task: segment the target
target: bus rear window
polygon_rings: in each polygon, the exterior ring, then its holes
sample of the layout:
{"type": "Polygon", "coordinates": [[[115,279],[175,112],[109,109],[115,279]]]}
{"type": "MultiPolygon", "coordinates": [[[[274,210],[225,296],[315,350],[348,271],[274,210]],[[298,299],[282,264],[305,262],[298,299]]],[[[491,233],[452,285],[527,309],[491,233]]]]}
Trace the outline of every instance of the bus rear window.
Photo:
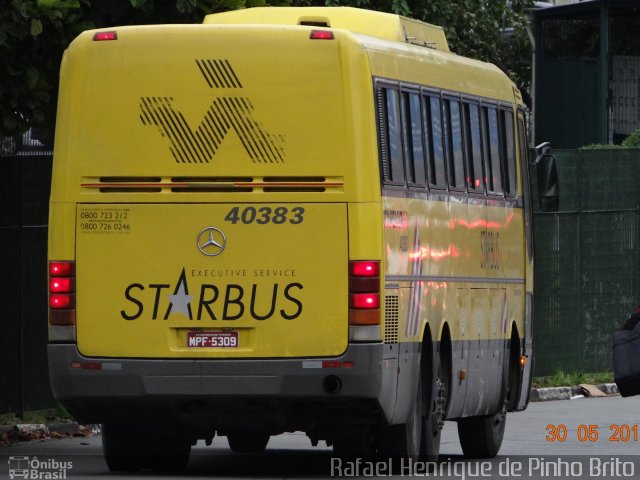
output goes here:
{"type": "Polygon", "coordinates": [[[380,134],[384,181],[388,183],[404,185],[405,176],[402,143],[399,93],[396,89],[382,88],[379,92],[379,100],[382,104],[379,113],[380,134]]]}

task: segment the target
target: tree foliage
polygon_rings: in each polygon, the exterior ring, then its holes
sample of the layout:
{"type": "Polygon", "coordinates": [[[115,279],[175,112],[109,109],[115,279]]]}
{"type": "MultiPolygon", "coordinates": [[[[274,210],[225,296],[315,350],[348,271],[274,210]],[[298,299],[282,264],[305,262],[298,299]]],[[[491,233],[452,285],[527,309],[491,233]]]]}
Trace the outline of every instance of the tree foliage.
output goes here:
{"type": "Polygon", "coordinates": [[[60,62],[62,45],[67,44],[69,40],[87,26],[81,16],[78,1],[51,0],[31,1],[11,0],[11,4],[0,9],[0,109],[2,116],[0,125],[1,131],[9,134],[23,131],[29,124],[43,122],[46,116],[50,117],[52,106],[52,92],[56,87],[56,74],[60,62]]]}
{"type": "Polygon", "coordinates": [[[322,4],[345,5],[395,13],[413,18],[443,27],[451,50],[457,54],[493,63],[509,74],[520,87],[528,87],[530,75],[531,48],[526,30],[527,24],[524,12],[533,5],[533,0],[346,0],[294,0],[295,3],[320,5],[322,4]]]}
{"type": "Polygon", "coordinates": [[[528,85],[530,52],[525,27],[524,11],[534,0],[458,0],[178,0],[9,0],[0,12],[0,135],[10,135],[24,131],[31,126],[43,125],[50,126],[54,124],[59,66],[64,49],[75,36],[85,29],[117,25],[201,22],[205,14],[235,9],[266,5],[323,6],[351,6],[395,13],[443,26],[452,50],[459,54],[495,63],[509,74],[520,85],[528,85]]]}

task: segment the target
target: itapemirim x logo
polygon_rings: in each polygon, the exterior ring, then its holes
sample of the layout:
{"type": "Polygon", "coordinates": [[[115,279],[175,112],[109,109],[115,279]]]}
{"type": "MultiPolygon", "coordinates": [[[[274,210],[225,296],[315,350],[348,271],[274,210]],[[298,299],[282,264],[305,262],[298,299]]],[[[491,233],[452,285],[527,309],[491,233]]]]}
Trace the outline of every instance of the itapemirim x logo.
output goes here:
{"type": "Polygon", "coordinates": [[[63,480],[68,478],[67,474],[73,467],[72,461],[61,461],[49,458],[45,459],[39,459],[35,456],[10,456],[8,459],[9,479],[46,480],[63,480]]]}
{"type": "MultiPolygon", "coordinates": [[[[204,117],[195,130],[189,124],[182,113],[173,106],[174,97],[140,97],[140,118],[144,126],[156,125],[162,137],[168,138],[170,151],[177,163],[208,163],[213,159],[223,140],[231,129],[235,131],[247,153],[254,163],[284,163],[284,136],[268,132],[255,117],[254,106],[248,97],[225,95],[214,99],[204,117]]],[[[195,60],[197,67],[210,88],[214,89],[237,90],[244,88],[228,59],[195,60]]]]}

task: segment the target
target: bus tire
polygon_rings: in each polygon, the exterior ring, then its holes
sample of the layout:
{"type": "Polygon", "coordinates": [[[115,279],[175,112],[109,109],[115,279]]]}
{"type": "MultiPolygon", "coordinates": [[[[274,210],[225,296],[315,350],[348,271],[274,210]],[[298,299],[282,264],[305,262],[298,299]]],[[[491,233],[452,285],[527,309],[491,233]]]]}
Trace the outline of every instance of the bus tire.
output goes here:
{"type": "Polygon", "coordinates": [[[496,456],[500,449],[503,439],[506,422],[506,404],[499,412],[493,415],[464,418],[458,421],[458,433],[463,452],[466,457],[479,458],[492,458],[496,456]]]}
{"type": "Polygon", "coordinates": [[[506,416],[512,401],[512,392],[517,390],[515,383],[518,379],[518,363],[519,353],[514,345],[514,340],[512,337],[508,368],[503,377],[501,409],[493,415],[464,418],[458,421],[458,433],[464,456],[475,458],[494,458],[498,453],[502,444],[506,423],[506,416]]]}
{"type": "Polygon", "coordinates": [[[417,396],[411,416],[405,424],[390,426],[383,430],[379,436],[378,442],[379,446],[378,451],[382,456],[396,456],[417,459],[424,459],[429,462],[438,460],[441,434],[445,414],[447,390],[443,373],[442,360],[438,366],[437,374],[435,380],[431,385],[432,393],[427,400],[423,386],[428,383],[421,373],[418,381],[417,396]]]}
{"type": "Polygon", "coordinates": [[[440,358],[438,363],[437,374],[432,388],[432,392],[429,402],[428,410],[425,414],[425,420],[422,440],[421,455],[429,462],[434,462],[438,460],[442,430],[446,413],[446,409],[448,393],[446,373],[449,370],[445,368],[444,359],[440,358]]]}
{"type": "Polygon", "coordinates": [[[152,431],[143,427],[134,427],[109,423],[102,426],[102,440],[104,457],[110,471],[118,472],[125,471],[134,471],[145,469],[156,471],[178,471],[185,468],[189,459],[191,446],[188,440],[168,435],[163,432],[152,431]]]}
{"type": "Polygon", "coordinates": [[[420,455],[422,437],[425,430],[425,423],[422,410],[423,408],[421,381],[419,380],[417,397],[407,422],[402,424],[388,426],[380,430],[377,437],[377,449],[378,453],[381,458],[392,457],[418,459],[420,455]]]}
{"type": "Polygon", "coordinates": [[[231,432],[226,436],[231,450],[235,453],[248,453],[255,454],[264,452],[269,441],[270,437],[269,433],[258,431],[242,431],[238,432],[231,432]]]}

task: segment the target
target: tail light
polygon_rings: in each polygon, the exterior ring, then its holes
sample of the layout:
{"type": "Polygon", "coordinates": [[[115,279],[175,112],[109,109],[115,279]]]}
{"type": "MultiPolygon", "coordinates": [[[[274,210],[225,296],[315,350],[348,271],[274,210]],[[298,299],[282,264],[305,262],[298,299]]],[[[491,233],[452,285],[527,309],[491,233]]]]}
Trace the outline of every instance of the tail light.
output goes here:
{"type": "Polygon", "coordinates": [[[358,309],[379,309],[380,303],[379,293],[356,293],[351,295],[351,308],[358,309]]]}
{"type": "Polygon", "coordinates": [[[110,41],[117,40],[117,32],[115,31],[99,31],[101,32],[96,32],[93,37],[93,41],[110,41]]]}
{"type": "Polygon", "coordinates": [[[380,307],[380,261],[350,261],[349,266],[349,312],[350,336],[351,340],[379,340],[379,327],[381,318],[380,307]],[[370,327],[364,329],[357,327],[370,327]]]}
{"type": "Polygon", "coordinates": [[[333,32],[329,30],[313,30],[310,32],[310,36],[309,38],[313,40],[332,40],[335,38],[333,32]]]}
{"type": "Polygon", "coordinates": [[[75,265],[73,261],[51,261],[49,264],[49,324],[52,326],[75,326],[75,265]]]}

